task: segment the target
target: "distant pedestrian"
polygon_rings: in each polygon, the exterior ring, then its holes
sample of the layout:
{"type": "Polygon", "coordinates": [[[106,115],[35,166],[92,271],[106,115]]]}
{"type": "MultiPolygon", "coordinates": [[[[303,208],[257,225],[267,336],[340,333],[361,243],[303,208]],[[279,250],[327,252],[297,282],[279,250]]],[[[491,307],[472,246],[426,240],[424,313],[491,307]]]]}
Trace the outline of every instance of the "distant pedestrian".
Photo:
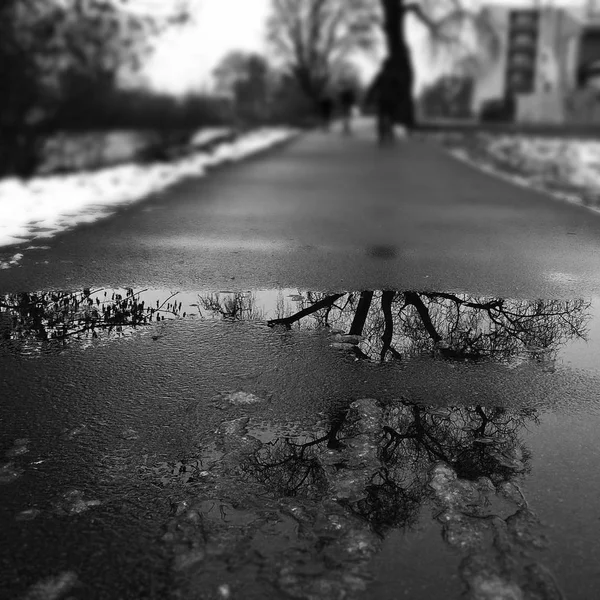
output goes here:
{"type": "Polygon", "coordinates": [[[339,97],[339,102],[341,110],[343,122],[343,131],[346,135],[351,133],[351,126],[352,114],[356,101],[356,94],[353,88],[348,86],[341,90],[339,97]]]}
{"type": "Polygon", "coordinates": [[[332,99],[329,95],[325,95],[321,97],[319,103],[319,107],[322,127],[324,131],[329,131],[333,114],[334,104],[332,99]]]}

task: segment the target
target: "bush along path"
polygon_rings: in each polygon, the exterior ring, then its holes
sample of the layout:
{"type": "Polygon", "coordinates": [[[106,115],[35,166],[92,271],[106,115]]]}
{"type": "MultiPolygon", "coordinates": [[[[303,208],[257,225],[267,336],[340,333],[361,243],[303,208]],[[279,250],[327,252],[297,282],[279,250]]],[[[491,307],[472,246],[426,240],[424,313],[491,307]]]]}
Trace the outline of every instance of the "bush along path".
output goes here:
{"type": "Polygon", "coordinates": [[[518,486],[520,476],[528,471],[529,455],[518,436],[520,430],[537,417],[529,410],[509,411],[478,406],[445,408],[421,406],[402,399],[384,405],[370,398],[352,402],[317,423],[313,432],[294,432],[289,424],[281,426],[252,418],[253,405],[261,400],[253,396],[248,403],[240,394],[221,399],[222,409],[246,415],[223,422],[212,439],[198,442],[198,457],[146,470],[147,476],[162,475],[161,482],[173,490],[172,518],[162,539],[172,557],[175,598],[276,598],[337,599],[362,597],[372,580],[372,563],[392,530],[410,530],[429,513],[441,529],[443,541],[461,558],[458,575],[466,597],[481,600],[504,598],[558,599],[562,596],[549,570],[538,561],[537,554],[546,544],[539,522],[518,486]]]}

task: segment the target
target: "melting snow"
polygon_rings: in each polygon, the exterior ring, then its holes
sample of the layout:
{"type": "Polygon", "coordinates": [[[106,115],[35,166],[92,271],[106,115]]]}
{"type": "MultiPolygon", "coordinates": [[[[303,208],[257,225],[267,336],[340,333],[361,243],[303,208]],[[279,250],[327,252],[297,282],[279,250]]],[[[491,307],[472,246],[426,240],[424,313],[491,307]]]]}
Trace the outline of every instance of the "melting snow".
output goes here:
{"type": "Polygon", "coordinates": [[[535,137],[520,135],[482,135],[479,139],[481,144],[478,151],[456,144],[450,151],[456,158],[468,162],[489,173],[511,181],[518,185],[547,192],[560,199],[579,204],[584,204],[594,210],[600,210],[600,141],[596,140],[535,137]]]}
{"type": "Polygon", "coordinates": [[[513,161],[527,171],[551,179],[558,179],[573,185],[587,188],[600,189],[600,142],[595,140],[544,138],[517,136],[502,136],[493,140],[488,147],[491,154],[503,159],[513,161]]]}
{"type": "MultiPolygon", "coordinates": [[[[0,247],[29,242],[35,239],[48,238],[82,223],[91,223],[110,215],[117,207],[130,204],[162,190],[186,178],[204,176],[209,168],[225,163],[237,161],[293,137],[297,131],[287,128],[266,128],[243,135],[232,141],[225,142],[217,146],[213,152],[199,151],[168,163],[144,164],[126,164],[89,172],[39,177],[26,181],[15,178],[0,180],[0,247]]],[[[223,137],[223,130],[200,131],[192,138],[191,147],[203,145],[223,137]]],[[[19,263],[23,254],[15,254],[6,260],[0,260],[0,269],[6,269],[19,263]]]]}

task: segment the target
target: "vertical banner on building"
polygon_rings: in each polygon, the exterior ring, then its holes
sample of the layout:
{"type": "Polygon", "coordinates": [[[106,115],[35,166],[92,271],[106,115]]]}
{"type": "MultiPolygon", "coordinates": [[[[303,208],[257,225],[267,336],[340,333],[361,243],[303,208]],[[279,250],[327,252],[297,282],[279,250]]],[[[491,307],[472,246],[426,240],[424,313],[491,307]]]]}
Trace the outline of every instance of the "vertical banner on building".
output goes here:
{"type": "Polygon", "coordinates": [[[509,15],[508,43],[507,56],[506,83],[506,90],[508,97],[520,93],[533,93],[535,88],[540,20],[540,10],[512,10],[509,15]]]}

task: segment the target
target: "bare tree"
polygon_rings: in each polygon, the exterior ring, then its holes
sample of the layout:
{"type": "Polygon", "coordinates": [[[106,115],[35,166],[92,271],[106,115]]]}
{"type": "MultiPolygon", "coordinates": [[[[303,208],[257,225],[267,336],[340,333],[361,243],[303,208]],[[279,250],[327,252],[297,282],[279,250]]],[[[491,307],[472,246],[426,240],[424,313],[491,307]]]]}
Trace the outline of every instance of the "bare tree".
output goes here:
{"type": "Polygon", "coordinates": [[[237,116],[251,121],[264,120],[269,116],[270,106],[274,89],[275,78],[266,59],[260,54],[234,50],[224,56],[213,72],[217,92],[231,97],[235,104],[237,116]]]}
{"type": "Polygon", "coordinates": [[[473,46],[478,47],[480,57],[497,54],[499,47],[499,39],[498,32],[489,18],[489,12],[472,9],[462,0],[380,0],[382,11],[382,23],[387,49],[387,68],[396,76],[389,79],[396,83],[381,92],[393,95],[397,107],[393,119],[410,128],[415,127],[415,116],[413,92],[414,80],[414,70],[411,51],[407,38],[407,21],[410,16],[416,18],[426,29],[429,35],[430,48],[439,55],[440,51],[453,53],[459,59],[466,56],[474,57],[472,50],[473,46]]]}
{"type": "Polygon", "coordinates": [[[274,54],[280,57],[286,67],[295,77],[302,91],[311,99],[317,99],[326,89],[338,67],[348,60],[349,55],[359,50],[371,50],[378,46],[378,33],[382,32],[387,56],[380,73],[391,84],[383,86],[377,93],[386,96],[381,104],[394,107],[392,119],[410,128],[416,125],[413,92],[415,76],[411,49],[407,36],[407,28],[411,17],[426,28],[432,55],[438,59],[451,56],[462,68],[477,69],[478,63],[499,52],[499,33],[491,20],[488,12],[461,0],[273,0],[273,12],[268,24],[268,39],[274,54]]]}
{"type": "Polygon", "coordinates": [[[348,55],[358,50],[367,50],[374,47],[376,38],[373,26],[373,5],[371,0],[273,0],[272,13],[268,23],[268,40],[274,55],[282,61],[285,68],[293,75],[304,94],[315,101],[324,93],[338,69],[347,64],[348,55]]]}

